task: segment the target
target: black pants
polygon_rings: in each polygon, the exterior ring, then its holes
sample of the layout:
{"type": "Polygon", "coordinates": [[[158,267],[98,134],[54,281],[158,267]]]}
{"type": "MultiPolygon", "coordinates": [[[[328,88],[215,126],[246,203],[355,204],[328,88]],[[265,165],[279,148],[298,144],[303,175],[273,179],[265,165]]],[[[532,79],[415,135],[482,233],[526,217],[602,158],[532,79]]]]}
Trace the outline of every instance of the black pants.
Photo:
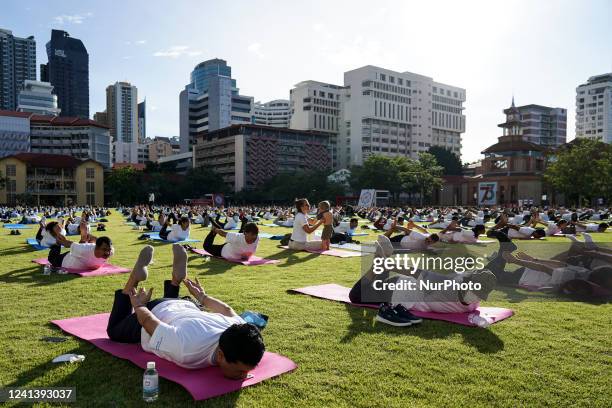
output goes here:
{"type": "Polygon", "coordinates": [[[42,236],[42,232],[43,228],[44,227],[40,226],[36,235],[36,240],[40,243],[43,237],[42,236]]]}
{"type": "Polygon", "coordinates": [[[391,242],[395,242],[397,243],[401,242],[401,240],[407,235],[403,234],[401,234],[389,238],[391,242]]]}
{"type": "Polygon", "coordinates": [[[62,265],[63,260],[65,257],[69,252],[69,251],[62,254],[61,251],[61,246],[59,245],[52,245],[49,252],[48,259],[49,263],[54,267],[61,267],[62,265]]]}
{"type": "Polygon", "coordinates": [[[164,224],[161,229],[159,233],[160,238],[167,240],[168,234],[169,236],[170,231],[167,230],[167,224],[164,224]]]}
{"type": "Polygon", "coordinates": [[[226,221],[224,222],[220,222],[221,215],[219,212],[216,217],[213,223],[213,225],[217,226],[219,228],[224,229],[225,225],[226,225],[228,220],[227,216],[225,217],[226,221]]]}
{"type": "MultiPolygon", "coordinates": [[[[129,296],[122,293],[122,290],[115,291],[114,300],[107,327],[107,334],[111,340],[124,343],[139,343],[141,339],[141,331],[142,327],[138,321],[136,315],[133,311],[129,296]]],[[[179,287],[172,285],[169,279],[164,282],[164,297],[150,301],[146,304],[147,309],[151,310],[157,305],[167,300],[177,299],[179,294],[179,287]]]]}
{"type": "Polygon", "coordinates": [[[217,245],[213,244],[216,233],[211,230],[204,240],[203,247],[207,252],[213,256],[217,257],[221,257],[221,255],[222,249],[225,244],[217,245]]]}
{"type": "Polygon", "coordinates": [[[498,231],[489,231],[486,236],[495,238],[499,241],[500,247],[496,257],[489,262],[484,268],[491,271],[496,276],[498,284],[505,285],[517,285],[524,270],[524,267],[514,272],[506,272],[505,269],[507,263],[501,254],[504,252],[512,252],[516,250],[516,246],[507,235],[507,233],[500,230],[498,231]]]}
{"type": "Polygon", "coordinates": [[[389,272],[386,271],[381,274],[376,276],[374,281],[370,281],[366,276],[361,277],[354,285],[349,292],[349,298],[352,303],[368,304],[377,305],[384,303],[390,302],[394,291],[386,290],[385,291],[379,290],[375,290],[373,286],[375,281],[390,282],[395,282],[399,278],[396,276],[389,279],[389,272]]]}
{"type": "Polygon", "coordinates": [[[333,244],[337,244],[341,242],[345,242],[349,243],[353,241],[350,235],[343,233],[333,233],[329,241],[333,244]]]}

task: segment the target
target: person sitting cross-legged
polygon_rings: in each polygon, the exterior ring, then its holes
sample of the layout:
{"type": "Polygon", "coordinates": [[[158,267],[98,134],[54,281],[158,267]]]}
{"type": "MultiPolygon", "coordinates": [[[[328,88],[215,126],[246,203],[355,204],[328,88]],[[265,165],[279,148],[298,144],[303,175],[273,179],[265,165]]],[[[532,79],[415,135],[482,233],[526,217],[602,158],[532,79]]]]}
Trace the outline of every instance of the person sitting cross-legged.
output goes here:
{"type": "Polygon", "coordinates": [[[187,369],[197,369],[212,366],[218,366],[225,377],[232,379],[243,379],[260,363],[265,351],[265,345],[257,327],[244,321],[230,306],[206,294],[197,279],[193,281],[187,278],[187,255],[184,248],[178,244],[173,244],[173,262],[171,279],[164,281],[164,298],[151,300],[153,290],[137,289],[140,282],[145,281],[148,275],[147,267],[153,260],[153,247],[147,246],[142,249],[125,286],[115,292],[114,301],[107,328],[107,334],[111,340],[126,343],[140,343],[144,351],[152,353],[187,369]],[[189,292],[206,311],[202,310],[196,303],[190,300],[179,299],[179,288],[182,282],[189,292]]]}

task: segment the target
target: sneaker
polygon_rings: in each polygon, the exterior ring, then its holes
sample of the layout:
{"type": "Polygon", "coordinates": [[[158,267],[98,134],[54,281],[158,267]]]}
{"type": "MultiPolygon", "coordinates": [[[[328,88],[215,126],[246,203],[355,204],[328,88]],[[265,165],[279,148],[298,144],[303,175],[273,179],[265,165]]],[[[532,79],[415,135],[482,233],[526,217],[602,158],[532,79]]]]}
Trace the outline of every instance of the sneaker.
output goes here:
{"type": "Polygon", "coordinates": [[[382,323],[398,327],[403,327],[412,326],[413,322],[399,315],[399,314],[391,305],[387,304],[382,304],[379,308],[376,320],[382,323]]]}
{"type": "Polygon", "coordinates": [[[397,304],[394,308],[398,315],[406,319],[411,321],[413,325],[414,324],[422,323],[422,319],[412,314],[406,307],[401,304],[397,304]]]}
{"type": "Polygon", "coordinates": [[[21,232],[19,230],[15,230],[15,235],[21,235],[21,232]]]}

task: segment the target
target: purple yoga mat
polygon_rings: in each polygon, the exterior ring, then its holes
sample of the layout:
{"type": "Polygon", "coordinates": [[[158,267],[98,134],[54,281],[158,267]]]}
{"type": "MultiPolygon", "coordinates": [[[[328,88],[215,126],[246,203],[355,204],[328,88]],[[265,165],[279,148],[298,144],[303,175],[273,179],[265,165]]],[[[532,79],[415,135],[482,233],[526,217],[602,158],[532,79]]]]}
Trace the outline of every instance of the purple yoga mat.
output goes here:
{"type": "MultiPolygon", "coordinates": [[[[441,320],[468,326],[476,326],[470,322],[467,317],[471,314],[477,313],[488,318],[493,324],[510,317],[515,313],[511,309],[492,307],[478,307],[475,311],[467,313],[443,313],[410,311],[416,316],[428,319],[441,320]]],[[[351,303],[348,296],[350,289],[341,285],[333,284],[326,284],[294,289],[290,291],[304,294],[319,298],[346,303],[360,307],[377,308],[379,306],[362,304],[351,303]]]]}
{"type": "MultiPolygon", "coordinates": [[[[82,277],[90,277],[97,276],[110,275],[124,273],[128,273],[132,270],[125,268],[109,264],[106,264],[94,270],[77,270],[66,268],[65,269],[68,273],[78,275],[82,277]]],[[[40,265],[45,265],[49,264],[48,259],[46,258],[38,258],[31,261],[40,265]]]]}
{"type": "MultiPolygon", "coordinates": [[[[306,252],[337,257],[343,258],[356,257],[364,256],[365,253],[353,251],[349,251],[339,250],[333,248],[329,250],[304,250],[306,252]]],[[[286,249],[292,249],[287,246],[281,246],[281,248],[286,249]]]]}
{"type": "MultiPolygon", "coordinates": [[[[279,260],[274,260],[262,258],[256,256],[252,256],[247,260],[230,260],[225,258],[215,257],[213,258],[217,259],[221,259],[233,263],[237,263],[248,266],[252,266],[270,264],[276,264],[280,262],[279,260]]],[[[191,252],[204,256],[213,256],[203,249],[192,249],[191,252]]]]}
{"type": "Polygon", "coordinates": [[[266,352],[258,366],[249,373],[254,376],[245,380],[231,380],[224,377],[218,367],[208,367],[203,369],[191,370],[182,368],[171,362],[150,353],[144,352],[139,344],[118,343],[110,340],[107,335],[106,330],[109,313],[104,313],[87,316],[51,321],[69,334],[90,342],[102,350],[111,354],[116,357],[129,360],[144,370],[148,361],[155,361],[157,370],[160,376],[183,386],[192,396],[196,400],[202,400],[226,394],[296,369],[297,365],[288,358],[274,353],[266,352]]]}

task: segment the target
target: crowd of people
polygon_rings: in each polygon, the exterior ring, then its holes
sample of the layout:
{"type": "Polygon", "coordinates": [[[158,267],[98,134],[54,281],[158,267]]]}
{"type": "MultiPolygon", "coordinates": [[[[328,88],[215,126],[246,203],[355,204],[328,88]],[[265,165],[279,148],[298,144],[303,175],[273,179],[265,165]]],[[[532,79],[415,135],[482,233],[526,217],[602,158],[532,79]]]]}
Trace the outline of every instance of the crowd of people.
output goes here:
{"type": "MultiPolygon", "coordinates": [[[[264,342],[257,327],[241,318],[230,306],[208,295],[197,280],[187,277],[187,250],[194,249],[184,242],[194,235],[193,225],[210,228],[203,240],[203,249],[212,256],[232,260],[248,259],[256,254],[260,243],[260,230],[262,226],[291,228],[279,242],[294,251],[328,251],[333,244],[355,242],[354,235],[359,232],[372,231],[374,258],[391,258],[400,252],[427,251],[455,244],[486,244],[497,240],[499,247],[484,267],[461,273],[419,269],[408,274],[401,271],[374,272],[374,262],[355,283],[348,294],[353,303],[378,305],[377,321],[397,326],[408,326],[422,322],[412,312],[465,313],[476,310],[497,285],[511,285],[587,298],[612,296],[612,250],[596,243],[592,234],[606,233],[612,209],[579,208],[449,208],[375,207],[333,206],[327,200],[312,206],[306,198],[296,199],[293,206],[233,206],[228,208],[190,205],[167,206],[150,204],[116,208],[126,221],[144,232],[142,240],[156,233],[160,239],[172,243],[173,265],[169,279],[164,282],[163,298],[152,299],[152,291],[139,287],[147,278],[155,250],[148,244],[141,250],[124,287],[116,291],[107,329],[109,339],[120,342],[141,343],[143,349],[189,369],[217,365],[228,378],[244,378],[260,361],[265,350],[264,342]],[[549,258],[533,256],[518,250],[517,240],[536,241],[555,236],[568,241],[570,247],[549,258]],[[476,289],[454,289],[442,291],[377,289],[420,281],[437,282],[448,280],[463,284],[478,284],[476,289]],[[179,289],[183,284],[191,295],[189,299],[179,298],[179,289]]],[[[39,245],[49,248],[48,261],[53,268],[93,270],[107,263],[116,251],[103,223],[112,212],[107,208],[0,207],[0,218],[6,223],[39,224],[35,239],[39,245]],[[96,237],[92,232],[92,225],[105,234],[96,237]]]]}

